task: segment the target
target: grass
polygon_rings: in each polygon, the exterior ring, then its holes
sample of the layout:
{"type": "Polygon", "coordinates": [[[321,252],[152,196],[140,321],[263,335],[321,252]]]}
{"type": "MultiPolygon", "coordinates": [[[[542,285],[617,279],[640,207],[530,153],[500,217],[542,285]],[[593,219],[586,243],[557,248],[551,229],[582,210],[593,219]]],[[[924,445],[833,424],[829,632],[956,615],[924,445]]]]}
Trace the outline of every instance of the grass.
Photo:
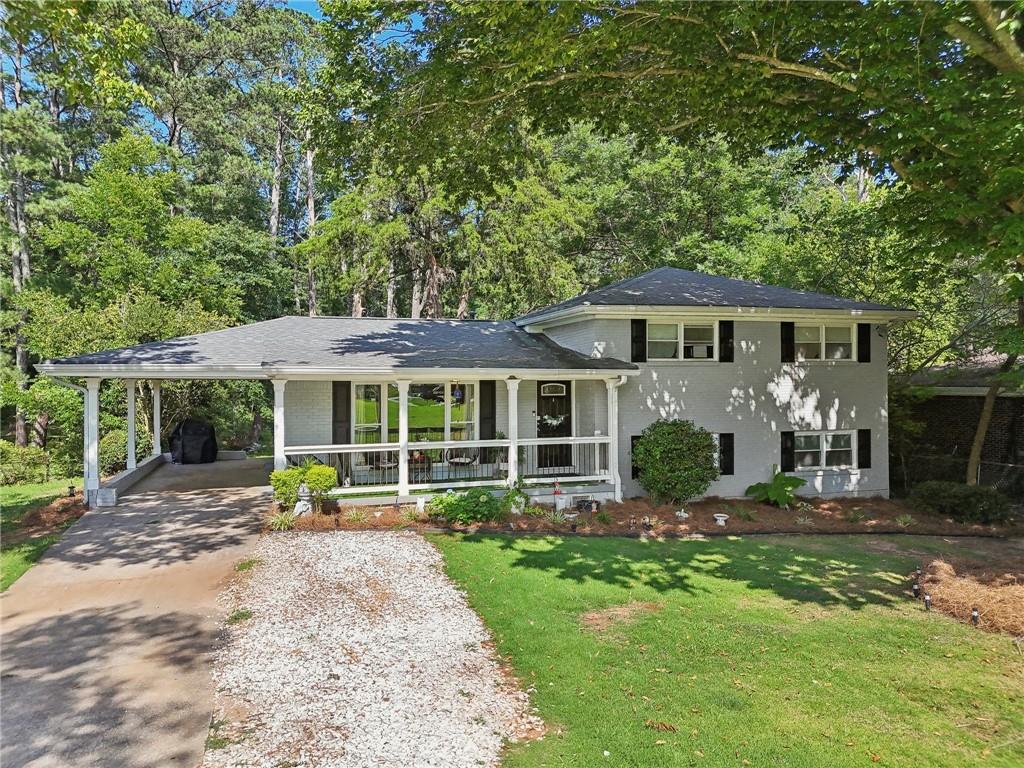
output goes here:
{"type": "Polygon", "coordinates": [[[888,552],[862,537],[764,537],[662,542],[607,538],[519,538],[479,535],[439,535],[430,537],[444,555],[448,572],[467,592],[470,601],[493,632],[500,652],[526,687],[550,730],[543,740],[510,746],[503,768],[535,766],[867,766],[1018,766],[1024,763],[1024,708],[1020,707],[1024,665],[1010,638],[981,632],[935,612],[927,613],[905,596],[906,576],[925,554],[936,554],[951,546],[940,539],[900,537],[899,545],[915,553],[888,552]],[[583,614],[617,607],[619,620],[601,632],[583,625],[583,614]]]}
{"type": "Polygon", "coordinates": [[[246,572],[251,570],[261,563],[260,558],[247,558],[235,564],[234,569],[237,572],[246,572]]]}
{"type": "Polygon", "coordinates": [[[244,608],[234,610],[227,618],[225,622],[229,625],[233,625],[252,619],[253,613],[250,609],[244,608]]]}
{"type": "MultiPolygon", "coordinates": [[[[5,538],[17,532],[23,518],[34,509],[43,506],[66,494],[68,487],[74,485],[81,490],[81,480],[61,478],[42,483],[0,486],[0,536],[5,538]]],[[[0,547],[0,591],[4,591],[28,570],[60,536],[59,532],[36,537],[0,547]]]]}

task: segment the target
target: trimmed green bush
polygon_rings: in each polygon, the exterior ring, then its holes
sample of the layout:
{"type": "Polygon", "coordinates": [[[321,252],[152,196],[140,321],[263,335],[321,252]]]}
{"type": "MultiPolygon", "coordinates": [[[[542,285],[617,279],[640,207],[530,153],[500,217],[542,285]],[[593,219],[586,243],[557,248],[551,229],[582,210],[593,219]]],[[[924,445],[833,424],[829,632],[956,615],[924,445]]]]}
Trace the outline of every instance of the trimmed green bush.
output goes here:
{"type": "Polygon", "coordinates": [[[307,468],[303,479],[311,493],[314,509],[319,513],[322,509],[323,501],[327,493],[338,485],[337,471],[333,468],[325,465],[314,465],[307,468]]]}
{"type": "Polygon", "coordinates": [[[788,475],[781,471],[777,471],[771,481],[753,484],[746,489],[745,494],[752,497],[755,502],[771,504],[780,508],[788,509],[795,499],[795,490],[806,485],[806,480],[788,475]]]}
{"type": "Polygon", "coordinates": [[[298,501],[298,488],[302,481],[305,469],[301,467],[290,467],[283,470],[276,470],[272,472],[269,479],[272,487],[275,500],[290,511],[298,501]]]}
{"type": "Polygon", "coordinates": [[[488,491],[474,490],[466,493],[447,493],[433,497],[428,503],[427,510],[432,517],[442,518],[449,522],[463,524],[468,524],[498,519],[502,516],[502,502],[488,491]]]}
{"type": "Polygon", "coordinates": [[[683,502],[703,495],[719,474],[716,458],[717,450],[713,434],[687,420],[659,420],[650,425],[643,431],[632,452],[632,461],[639,474],[639,483],[659,502],[683,502]]]}
{"type": "Polygon", "coordinates": [[[916,509],[949,517],[958,522],[974,522],[986,524],[995,524],[1005,522],[1009,519],[1011,510],[1009,499],[994,488],[983,486],[969,486],[959,482],[935,480],[920,483],[913,487],[909,500],[912,506],[916,509]]]}
{"type": "Polygon", "coordinates": [[[5,485],[10,485],[26,483],[46,482],[50,476],[50,456],[42,449],[36,446],[19,447],[8,441],[0,440],[0,481],[5,485]]]}

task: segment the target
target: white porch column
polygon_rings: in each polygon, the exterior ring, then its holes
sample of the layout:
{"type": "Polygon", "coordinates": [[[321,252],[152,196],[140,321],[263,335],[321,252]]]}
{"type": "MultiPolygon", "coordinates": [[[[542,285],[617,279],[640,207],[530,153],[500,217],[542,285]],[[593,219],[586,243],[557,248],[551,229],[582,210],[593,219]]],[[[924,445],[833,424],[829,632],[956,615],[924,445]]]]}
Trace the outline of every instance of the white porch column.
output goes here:
{"type": "Polygon", "coordinates": [[[409,430],[408,407],[410,380],[398,380],[396,383],[399,396],[399,414],[398,431],[399,455],[398,496],[406,496],[410,495],[409,466],[409,430]]]}
{"type": "Polygon", "coordinates": [[[100,378],[91,378],[86,380],[85,423],[84,427],[85,435],[84,483],[86,500],[90,506],[94,504],[100,487],[98,446],[99,442],[98,427],[100,378]]]}
{"type": "Polygon", "coordinates": [[[518,460],[518,397],[519,379],[510,378],[506,380],[508,399],[507,411],[508,415],[508,437],[509,441],[508,458],[508,475],[507,482],[509,486],[513,486],[518,480],[519,473],[518,460]]]}
{"type": "Polygon", "coordinates": [[[273,423],[274,465],[274,470],[282,470],[286,468],[287,464],[285,453],[285,392],[286,380],[276,379],[272,381],[274,392],[273,423]]]}
{"type": "Polygon", "coordinates": [[[127,402],[126,445],[127,469],[131,470],[136,468],[136,391],[135,380],[129,379],[125,381],[126,387],[127,402]]]}
{"type": "Polygon", "coordinates": [[[153,404],[152,427],[152,455],[158,455],[162,452],[161,447],[161,383],[158,379],[150,382],[152,393],[153,404]]]}
{"type": "Polygon", "coordinates": [[[622,502],[622,493],[621,480],[619,472],[619,435],[618,412],[618,387],[623,383],[622,379],[606,379],[607,397],[607,418],[610,441],[608,449],[609,473],[613,484],[615,501],[622,502]]]}

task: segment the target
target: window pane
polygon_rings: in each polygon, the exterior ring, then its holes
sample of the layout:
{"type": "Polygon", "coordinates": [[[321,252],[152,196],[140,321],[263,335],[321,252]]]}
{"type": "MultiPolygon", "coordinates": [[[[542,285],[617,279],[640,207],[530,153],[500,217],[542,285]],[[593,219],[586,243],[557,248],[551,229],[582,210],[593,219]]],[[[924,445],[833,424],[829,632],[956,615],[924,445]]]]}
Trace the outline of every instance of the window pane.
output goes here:
{"type": "Polygon", "coordinates": [[[440,441],[444,439],[445,389],[443,384],[411,384],[409,395],[409,438],[411,442],[428,441],[440,441]]]}
{"type": "Polygon", "coordinates": [[[651,359],[677,359],[677,355],[678,343],[674,341],[652,341],[648,343],[648,357],[651,359]]]}
{"type": "Polygon", "coordinates": [[[795,449],[799,451],[816,451],[820,450],[820,435],[814,434],[809,435],[795,435],[795,449]]]}
{"type": "Polygon", "coordinates": [[[852,448],[852,435],[848,433],[826,434],[826,448],[830,450],[835,449],[844,449],[848,450],[852,448]]]}
{"type": "Polygon", "coordinates": [[[851,328],[847,326],[827,326],[825,329],[825,338],[826,342],[840,342],[849,343],[851,340],[851,328]]]}
{"type": "Polygon", "coordinates": [[[388,394],[387,411],[388,438],[386,442],[398,442],[399,402],[399,397],[397,385],[393,384],[389,384],[387,390],[388,394]]]}
{"type": "Polygon", "coordinates": [[[684,326],[684,343],[713,343],[714,331],[713,326],[709,325],[690,325],[688,324],[684,326]]]}
{"type": "Polygon", "coordinates": [[[355,384],[355,403],[354,440],[355,444],[376,443],[381,442],[381,418],[380,385],[355,384]]]}
{"type": "Polygon", "coordinates": [[[678,324],[648,323],[648,340],[672,340],[674,341],[678,339],[678,324]]]}
{"type": "Polygon", "coordinates": [[[816,450],[814,451],[796,451],[794,455],[796,466],[805,468],[818,466],[820,459],[820,452],[816,450]]]}
{"type": "Polygon", "coordinates": [[[795,325],[794,338],[797,343],[805,343],[814,342],[816,343],[820,341],[820,327],[816,325],[795,325]]]}
{"type": "Polygon", "coordinates": [[[816,360],[820,359],[821,353],[820,344],[816,342],[812,343],[796,343],[796,355],[798,360],[816,360]]]}
{"type": "Polygon", "coordinates": [[[852,450],[826,450],[826,466],[833,467],[839,467],[852,466],[852,450]]]}
{"type": "Polygon", "coordinates": [[[475,385],[470,383],[453,382],[450,387],[451,413],[451,440],[471,440],[475,438],[474,431],[475,409],[475,385]]]}
{"type": "Polygon", "coordinates": [[[714,328],[710,325],[685,325],[684,330],[684,359],[714,359],[714,328]]]}

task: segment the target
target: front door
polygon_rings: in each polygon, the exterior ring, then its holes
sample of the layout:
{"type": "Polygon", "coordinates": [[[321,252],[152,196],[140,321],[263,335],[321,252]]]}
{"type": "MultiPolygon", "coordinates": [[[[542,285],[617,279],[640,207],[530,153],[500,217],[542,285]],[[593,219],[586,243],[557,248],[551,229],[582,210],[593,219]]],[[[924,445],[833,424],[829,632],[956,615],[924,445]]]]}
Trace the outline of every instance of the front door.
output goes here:
{"type": "MultiPolygon", "coordinates": [[[[537,431],[538,438],[570,437],[572,433],[572,417],[571,382],[567,381],[538,382],[537,431]]],[[[571,445],[538,446],[538,468],[569,467],[572,463],[572,452],[571,445]]]]}

